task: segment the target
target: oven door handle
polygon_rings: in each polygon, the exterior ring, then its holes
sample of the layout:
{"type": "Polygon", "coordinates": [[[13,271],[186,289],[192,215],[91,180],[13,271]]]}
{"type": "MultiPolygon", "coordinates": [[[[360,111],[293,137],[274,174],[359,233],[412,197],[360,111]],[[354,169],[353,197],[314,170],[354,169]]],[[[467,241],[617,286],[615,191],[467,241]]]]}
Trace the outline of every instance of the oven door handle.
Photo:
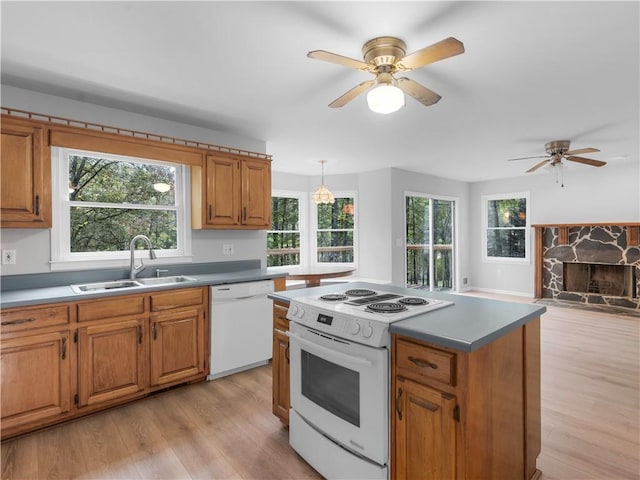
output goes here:
{"type": "Polygon", "coordinates": [[[311,348],[317,349],[334,358],[342,359],[353,364],[367,367],[371,367],[373,364],[369,359],[354,356],[340,352],[307,340],[294,333],[289,332],[285,332],[289,338],[294,339],[304,345],[311,348]]]}

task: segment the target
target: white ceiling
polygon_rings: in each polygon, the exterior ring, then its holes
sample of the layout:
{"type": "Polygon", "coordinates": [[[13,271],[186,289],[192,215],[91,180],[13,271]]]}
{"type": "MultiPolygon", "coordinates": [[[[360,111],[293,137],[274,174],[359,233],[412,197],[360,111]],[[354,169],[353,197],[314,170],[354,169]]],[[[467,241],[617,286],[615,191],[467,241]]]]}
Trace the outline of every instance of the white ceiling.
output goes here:
{"type": "MultiPolygon", "coordinates": [[[[640,2],[626,2],[206,2],[2,2],[2,83],[265,140],[274,159],[273,170],[303,174],[319,174],[321,159],[327,159],[326,174],[349,173],[394,167],[467,181],[521,176],[536,160],[506,162],[509,158],[544,154],[545,141],[571,139],[573,148],[596,147],[602,152],[585,156],[609,162],[598,174],[618,165],[636,167],[639,161],[640,2]],[[400,36],[407,44],[407,54],[453,35],[465,44],[466,53],[405,74],[443,96],[438,104],[427,108],[408,97],[406,108],[385,116],[367,110],[365,94],[339,110],[326,105],[372,75],[306,57],[307,51],[321,49],[360,59],[363,42],[380,35],[400,36]]],[[[569,168],[596,170],[591,166],[570,163],[569,168]]]]}

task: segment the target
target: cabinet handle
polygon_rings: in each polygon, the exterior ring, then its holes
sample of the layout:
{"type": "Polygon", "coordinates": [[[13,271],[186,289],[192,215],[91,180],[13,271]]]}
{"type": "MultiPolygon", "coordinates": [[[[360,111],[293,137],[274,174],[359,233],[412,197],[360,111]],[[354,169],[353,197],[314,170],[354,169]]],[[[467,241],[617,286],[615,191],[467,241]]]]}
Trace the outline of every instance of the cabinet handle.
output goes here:
{"type": "Polygon", "coordinates": [[[290,355],[289,357],[290,346],[288,342],[285,351],[285,357],[287,361],[287,364],[291,363],[290,362],[290,355]]]}
{"type": "Polygon", "coordinates": [[[435,412],[441,408],[437,405],[426,400],[414,397],[413,396],[410,400],[411,402],[428,410],[432,412],[435,412]]]}
{"type": "Polygon", "coordinates": [[[402,397],[403,391],[400,387],[398,390],[398,395],[396,399],[395,405],[397,414],[398,414],[399,420],[402,420],[402,397]]]}
{"type": "Polygon", "coordinates": [[[32,322],[36,320],[35,318],[28,318],[24,319],[20,319],[9,321],[5,321],[0,324],[2,326],[18,325],[21,324],[28,323],[32,322]]]}
{"type": "Polygon", "coordinates": [[[407,358],[417,366],[420,367],[429,367],[433,369],[437,369],[438,365],[434,363],[424,360],[418,359],[412,356],[410,356],[407,358]]]}
{"type": "Polygon", "coordinates": [[[35,215],[38,216],[40,215],[40,197],[41,196],[37,195],[35,197],[35,215]]]}
{"type": "Polygon", "coordinates": [[[153,339],[156,340],[157,338],[157,322],[154,322],[153,324],[152,331],[153,335],[153,339]]]}
{"type": "Polygon", "coordinates": [[[245,206],[243,209],[243,221],[246,221],[247,219],[247,209],[245,206]]]}
{"type": "Polygon", "coordinates": [[[63,337],[62,339],[61,350],[61,359],[64,360],[66,359],[67,343],[67,337],[63,337]]]}
{"type": "Polygon", "coordinates": [[[212,207],[210,204],[208,207],[208,216],[209,220],[212,220],[212,207]]]}
{"type": "Polygon", "coordinates": [[[138,343],[142,345],[143,337],[142,325],[138,325],[138,343]]]}

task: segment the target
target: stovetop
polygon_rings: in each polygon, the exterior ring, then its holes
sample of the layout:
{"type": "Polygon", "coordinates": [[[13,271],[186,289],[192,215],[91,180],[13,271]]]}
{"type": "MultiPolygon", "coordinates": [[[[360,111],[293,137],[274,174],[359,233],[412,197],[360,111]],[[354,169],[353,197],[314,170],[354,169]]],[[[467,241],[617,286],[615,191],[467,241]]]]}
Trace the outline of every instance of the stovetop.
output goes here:
{"type": "Polygon", "coordinates": [[[361,319],[385,323],[389,323],[414,316],[453,304],[452,302],[436,299],[363,289],[351,289],[343,292],[328,294],[320,296],[313,296],[297,298],[292,301],[301,304],[311,306],[324,311],[334,312],[361,319]]]}
{"type": "Polygon", "coordinates": [[[376,347],[388,347],[390,342],[388,330],[391,323],[451,305],[453,302],[436,299],[405,295],[396,293],[361,289],[356,289],[332,294],[300,297],[291,300],[287,316],[289,320],[333,335],[337,337],[376,347]]]}

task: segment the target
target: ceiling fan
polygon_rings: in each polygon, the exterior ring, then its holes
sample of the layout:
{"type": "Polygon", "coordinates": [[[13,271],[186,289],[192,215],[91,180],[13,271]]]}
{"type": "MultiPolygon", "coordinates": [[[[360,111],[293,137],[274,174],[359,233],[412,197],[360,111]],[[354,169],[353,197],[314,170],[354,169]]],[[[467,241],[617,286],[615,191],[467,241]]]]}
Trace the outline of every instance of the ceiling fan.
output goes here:
{"type": "Polygon", "coordinates": [[[509,159],[509,161],[515,161],[540,158],[544,158],[544,160],[538,163],[525,172],[528,173],[533,172],[547,164],[554,166],[561,164],[563,159],[570,161],[589,165],[599,167],[606,165],[606,162],[578,156],[575,156],[581,154],[599,152],[599,150],[594,148],[585,148],[573,150],[569,150],[570,144],[570,140],[558,140],[545,143],[545,149],[548,155],[546,156],[539,156],[525,157],[509,159]]]}
{"type": "Polygon", "coordinates": [[[395,37],[385,36],[371,39],[365,43],[362,49],[364,61],[358,60],[322,50],[311,51],[306,55],[310,58],[321,60],[368,72],[375,75],[375,79],[363,82],[350,90],[329,104],[330,108],[340,108],[368,89],[375,85],[368,93],[367,100],[370,108],[379,113],[390,113],[404,106],[404,97],[403,92],[427,106],[433,105],[441,99],[440,95],[413,80],[405,77],[395,78],[396,72],[407,72],[450,57],[464,53],[464,46],[460,41],[452,37],[447,38],[439,42],[410,54],[406,55],[406,45],[404,41],[395,37]]]}

